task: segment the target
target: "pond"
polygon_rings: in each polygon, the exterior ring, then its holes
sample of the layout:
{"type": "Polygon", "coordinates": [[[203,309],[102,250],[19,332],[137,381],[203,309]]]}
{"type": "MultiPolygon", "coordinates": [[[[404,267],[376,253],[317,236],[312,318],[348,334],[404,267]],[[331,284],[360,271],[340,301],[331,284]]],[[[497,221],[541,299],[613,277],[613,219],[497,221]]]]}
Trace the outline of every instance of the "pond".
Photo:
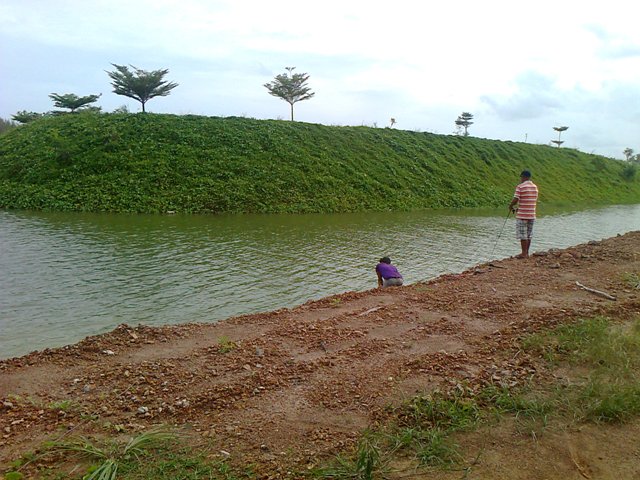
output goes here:
{"type": "MultiPolygon", "coordinates": [[[[477,263],[518,254],[519,246],[514,237],[514,219],[506,216],[506,209],[498,211],[436,211],[301,215],[163,216],[0,211],[0,358],[18,356],[34,350],[73,343],[89,335],[107,332],[121,323],[155,325],[214,321],[232,316],[294,306],[307,301],[350,290],[362,291],[376,287],[375,265],[380,257],[388,255],[410,284],[449,272],[458,273],[477,263]]],[[[543,209],[535,229],[532,251],[565,247],[640,229],[640,205],[624,205],[580,210],[543,209]]]]}

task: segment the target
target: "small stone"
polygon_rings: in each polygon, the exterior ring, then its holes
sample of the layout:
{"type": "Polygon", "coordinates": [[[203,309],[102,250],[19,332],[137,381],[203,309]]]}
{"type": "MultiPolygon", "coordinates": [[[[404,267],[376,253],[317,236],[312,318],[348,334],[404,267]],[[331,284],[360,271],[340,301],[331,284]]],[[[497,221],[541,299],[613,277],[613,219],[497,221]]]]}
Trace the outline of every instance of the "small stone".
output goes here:
{"type": "Polygon", "coordinates": [[[142,406],[137,409],[138,414],[147,414],[149,410],[148,407],[142,406]]]}
{"type": "Polygon", "coordinates": [[[103,354],[111,356],[116,354],[115,353],[115,352],[111,350],[107,349],[102,351],[103,354]]]}

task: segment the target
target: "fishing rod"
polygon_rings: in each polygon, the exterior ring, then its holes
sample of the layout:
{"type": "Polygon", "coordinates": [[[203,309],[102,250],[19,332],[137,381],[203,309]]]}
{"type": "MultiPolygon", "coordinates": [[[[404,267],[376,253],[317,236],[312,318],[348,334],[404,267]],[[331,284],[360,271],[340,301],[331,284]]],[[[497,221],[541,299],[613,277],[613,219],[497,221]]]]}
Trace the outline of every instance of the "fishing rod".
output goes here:
{"type": "Polygon", "coordinates": [[[511,213],[512,213],[512,209],[510,208],[504,222],[496,240],[493,246],[493,248],[491,252],[490,257],[493,257],[494,252],[498,242],[501,237],[508,219],[511,213]]]}
{"type": "MultiPolygon", "coordinates": [[[[483,248],[483,245],[478,245],[475,250],[475,251],[469,260],[469,264],[472,266],[475,266],[476,261],[481,258],[485,259],[488,257],[484,256],[480,257],[480,252],[483,248]]],[[[498,242],[501,237],[505,227],[510,214],[513,212],[510,209],[509,211],[496,240],[493,246],[490,256],[493,256],[496,247],[498,242]]]]}

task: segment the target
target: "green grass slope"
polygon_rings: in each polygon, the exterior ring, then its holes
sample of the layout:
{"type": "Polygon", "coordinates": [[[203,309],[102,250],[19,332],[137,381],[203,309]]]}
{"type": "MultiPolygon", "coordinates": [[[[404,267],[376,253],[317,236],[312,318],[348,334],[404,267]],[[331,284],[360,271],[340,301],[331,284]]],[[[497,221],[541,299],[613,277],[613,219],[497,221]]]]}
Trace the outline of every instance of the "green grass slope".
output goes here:
{"type": "Polygon", "coordinates": [[[338,127],[283,121],[147,114],[75,114],[37,120],[0,136],[0,208],[157,213],[170,211],[198,213],[217,212],[334,212],[455,207],[486,207],[507,205],[522,168],[530,168],[541,192],[541,202],[614,204],[640,202],[640,182],[623,162],[570,150],[528,144],[367,127],[338,127]]]}

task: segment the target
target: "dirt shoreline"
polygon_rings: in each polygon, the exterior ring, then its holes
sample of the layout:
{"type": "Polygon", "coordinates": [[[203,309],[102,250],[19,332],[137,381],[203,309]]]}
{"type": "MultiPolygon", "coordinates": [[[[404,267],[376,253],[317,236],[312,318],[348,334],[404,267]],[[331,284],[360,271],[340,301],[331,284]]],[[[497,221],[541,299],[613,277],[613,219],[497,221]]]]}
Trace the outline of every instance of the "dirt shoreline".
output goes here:
{"type": "Polygon", "coordinates": [[[640,293],[624,277],[640,271],[640,231],[565,249],[538,253],[526,260],[511,258],[477,266],[459,274],[444,275],[431,281],[397,288],[344,293],[289,309],[232,318],[217,323],[156,327],[121,325],[108,334],[90,337],[77,344],[0,361],[0,466],[4,469],[13,460],[45,441],[78,434],[103,436],[117,426],[129,434],[157,424],[173,424],[188,430],[192,442],[207,446],[212,455],[236,464],[253,463],[260,478],[287,478],[288,472],[301,471],[353,444],[363,429],[385,418],[386,407],[423,392],[464,382],[472,386],[495,382],[513,385],[539,374],[534,360],[514,353],[520,335],[583,316],[610,315],[629,317],[640,315],[640,293]],[[612,300],[576,286],[576,282],[616,297],[612,300]]]}

